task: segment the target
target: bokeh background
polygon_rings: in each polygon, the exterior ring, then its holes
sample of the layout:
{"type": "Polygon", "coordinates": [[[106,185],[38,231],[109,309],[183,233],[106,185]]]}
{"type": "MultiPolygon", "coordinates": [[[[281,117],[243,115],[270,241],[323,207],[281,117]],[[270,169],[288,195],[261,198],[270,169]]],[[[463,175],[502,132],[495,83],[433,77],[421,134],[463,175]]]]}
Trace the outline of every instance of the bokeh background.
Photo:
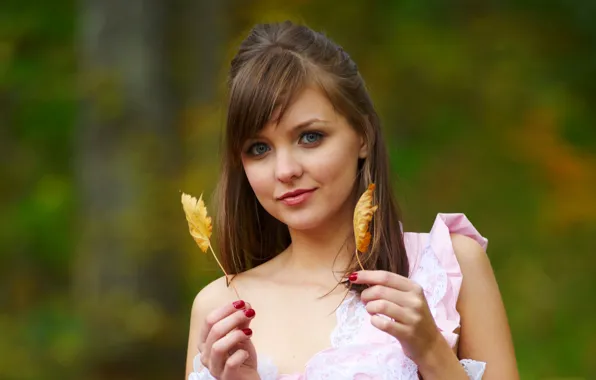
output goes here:
{"type": "Polygon", "coordinates": [[[463,212],[489,240],[489,254],[506,304],[522,379],[596,379],[596,21],[596,1],[547,0],[387,0],[383,1],[245,0],[1,0],[0,15],[0,379],[183,379],[190,306],[196,292],[221,274],[212,258],[200,252],[190,237],[180,204],[180,191],[206,195],[208,207],[219,170],[219,147],[223,125],[226,69],[236,47],[254,23],[290,19],[323,31],[345,48],[358,63],[382,117],[407,231],[429,231],[437,212],[463,212]]]}

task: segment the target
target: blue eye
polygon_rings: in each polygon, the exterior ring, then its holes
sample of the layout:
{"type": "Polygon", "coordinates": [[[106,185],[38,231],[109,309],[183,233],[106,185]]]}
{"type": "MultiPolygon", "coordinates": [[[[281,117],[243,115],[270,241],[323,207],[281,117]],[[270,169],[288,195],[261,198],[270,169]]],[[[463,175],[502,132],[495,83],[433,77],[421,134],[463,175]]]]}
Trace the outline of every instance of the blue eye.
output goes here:
{"type": "Polygon", "coordinates": [[[253,156],[260,156],[268,152],[269,148],[266,144],[262,143],[254,143],[248,150],[248,154],[252,155],[253,156]]]}
{"type": "Polygon", "coordinates": [[[321,133],[317,132],[307,132],[303,134],[302,133],[300,140],[302,143],[307,144],[313,144],[319,142],[319,141],[323,136],[321,133]]]}

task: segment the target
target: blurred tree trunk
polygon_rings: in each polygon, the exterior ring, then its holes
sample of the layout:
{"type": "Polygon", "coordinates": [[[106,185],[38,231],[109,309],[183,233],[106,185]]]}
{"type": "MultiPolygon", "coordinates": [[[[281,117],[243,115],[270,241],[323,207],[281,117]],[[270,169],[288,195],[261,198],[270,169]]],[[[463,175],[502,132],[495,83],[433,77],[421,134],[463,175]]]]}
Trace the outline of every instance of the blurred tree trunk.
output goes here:
{"type": "Polygon", "coordinates": [[[75,163],[80,195],[80,234],[77,263],[74,268],[73,291],[89,332],[90,354],[94,361],[131,364],[142,352],[131,349],[151,340],[156,348],[172,338],[170,317],[176,317],[181,308],[179,276],[180,256],[176,243],[177,229],[184,227],[177,186],[180,164],[179,153],[180,141],[175,123],[175,105],[172,99],[166,45],[168,18],[168,0],[81,0],[79,52],[83,98],[77,140],[75,163]]]}
{"type": "Polygon", "coordinates": [[[228,8],[233,2],[229,0],[172,0],[172,19],[178,20],[172,25],[171,36],[171,54],[174,71],[174,86],[180,108],[180,115],[184,128],[191,135],[186,140],[186,157],[190,171],[203,173],[193,184],[208,192],[214,176],[218,167],[218,144],[204,144],[205,141],[215,141],[220,129],[223,106],[220,102],[227,68],[229,63],[225,62],[229,28],[231,23],[228,8]]]}
{"type": "Polygon", "coordinates": [[[218,87],[217,81],[225,38],[224,1],[160,0],[82,0],[79,48],[83,98],[75,161],[80,197],[80,233],[77,262],[73,270],[73,291],[89,332],[91,366],[101,365],[101,376],[113,378],[124,375],[127,364],[131,372],[124,376],[130,378],[140,374],[140,365],[154,375],[161,370],[169,372],[176,368],[183,372],[189,305],[182,302],[183,286],[180,282],[181,259],[177,245],[188,235],[179,200],[179,182],[182,170],[186,167],[178,125],[186,118],[189,110],[214,101],[218,87]],[[147,348],[159,357],[172,359],[147,362],[147,348]]]}
{"type": "Polygon", "coordinates": [[[195,104],[206,104],[214,101],[216,97],[222,70],[223,58],[225,53],[227,32],[226,28],[229,24],[229,18],[226,9],[228,0],[171,0],[172,10],[171,14],[172,20],[177,20],[172,24],[171,45],[171,52],[174,59],[176,89],[180,96],[183,103],[188,102],[195,104]]]}

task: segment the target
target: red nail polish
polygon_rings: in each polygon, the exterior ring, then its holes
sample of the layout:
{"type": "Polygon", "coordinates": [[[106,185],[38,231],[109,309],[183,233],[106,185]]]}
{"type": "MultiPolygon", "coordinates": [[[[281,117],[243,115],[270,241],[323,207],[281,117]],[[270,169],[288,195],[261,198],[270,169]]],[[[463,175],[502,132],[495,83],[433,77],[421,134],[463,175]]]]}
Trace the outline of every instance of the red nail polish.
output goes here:
{"type": "Polygon", "coordinates": [[[249,328],[243,328],[242,330],[245,335],[248,336],[252,335],[252,330],[249,328]]]}
{"type": "Polygon", "coordinates": [[[241,309],[245,307],[245,302],[241,300],[233,302],[233,305],[235,309],[241,309]]]}
{"type": "Polygon", "coordinates": [[[358,275],[355,271],[354,273],[350,274],[348,278],[349,281],[352,282],[356,281],[358,277],[358,275]]]}
{"type": "Polygon", "coordinates": [[[246,317],[250,318],[254,317],[256,313],[255,313],[254,309],[250,308],[252,309],[245,310],[244,313],[246,317]]]}

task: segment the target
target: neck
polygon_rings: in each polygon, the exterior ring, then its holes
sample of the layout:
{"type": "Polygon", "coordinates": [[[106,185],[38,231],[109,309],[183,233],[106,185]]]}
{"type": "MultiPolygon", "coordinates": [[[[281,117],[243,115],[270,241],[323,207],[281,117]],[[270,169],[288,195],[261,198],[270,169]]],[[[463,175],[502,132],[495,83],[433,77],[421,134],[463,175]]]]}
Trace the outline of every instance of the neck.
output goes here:
{"type": "Polygon", "coordinates": [[[353,241],[352,222],[350,213],[345,212],[313,230],[289,230],[292,242],[284,254],[281,264],[284,269],[302,277],[304,276],[325,282],[330,281],[336,282],[340,280],[344,272],[350,263],[355,247],[353,241]]]}

